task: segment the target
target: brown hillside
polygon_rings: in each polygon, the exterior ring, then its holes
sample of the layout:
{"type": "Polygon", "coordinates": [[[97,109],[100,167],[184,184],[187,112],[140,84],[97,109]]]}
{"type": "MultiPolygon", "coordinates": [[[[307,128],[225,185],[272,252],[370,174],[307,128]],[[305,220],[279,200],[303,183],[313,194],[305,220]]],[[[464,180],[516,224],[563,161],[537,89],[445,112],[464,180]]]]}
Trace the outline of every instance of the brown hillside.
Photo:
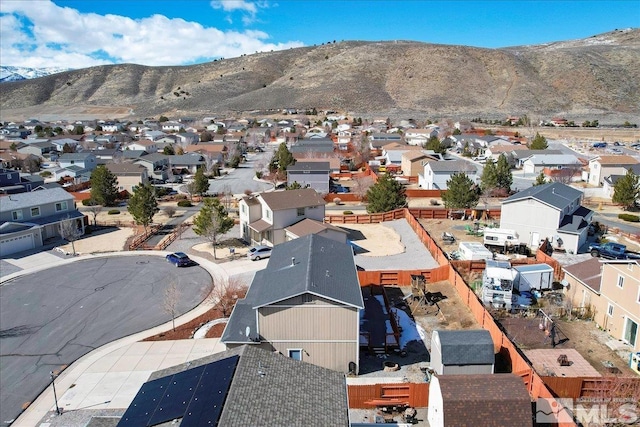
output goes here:
{"type": "Polygon", "coordinates": [[[499,49],[486,49],[402,41],[390,42],[346,42],[257,54],[191,66],[150,67],[128,64],[95,67],[56,74],[38,79],[0,84],[0,111],[4,119],[14,115],[31,116],[69,112],[91,114],[103,110],[103,117],[205,114],[277,108],[329,108],[361,113],[442,115],[500,117],[509,114],[562,115],[568,118],[608,118],[633,121],[640,113],[640,29],[609,32],[583,40],[499,49]]]}

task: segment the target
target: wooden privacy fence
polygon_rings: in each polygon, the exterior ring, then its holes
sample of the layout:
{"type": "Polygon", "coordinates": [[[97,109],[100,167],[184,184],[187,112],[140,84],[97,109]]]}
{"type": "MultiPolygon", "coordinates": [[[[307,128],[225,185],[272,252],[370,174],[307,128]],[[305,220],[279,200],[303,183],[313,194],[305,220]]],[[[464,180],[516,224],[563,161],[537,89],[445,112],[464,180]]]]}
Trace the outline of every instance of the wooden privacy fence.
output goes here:
{"type": "Polygon", "coordinates": [[[618,398],[625,398],[619,393],[622,392],[630,396],[640,391],[640,377],[568,377],[544,376],[542,378],[544,382],[555,395],[561,398],[570,398],[574,399],[583,398],[609,398],[613,399],[618,398]]]}
{"type": "Polygon", "coordinates": [[[406,404],[410,406],[419,408],[428,406],[429,396],[429,383],[397,383],[381,384],[351,385],[347,385],[349,405],[349,409],[366,409],[376,407],[376,406],[406,404]]]}
{"type": "Polygon", "coordinates": [[[411,286],[411,275],[423,275],[428,282],[435,282],[447,280],[449,275],[449,268],[445,265],[433,269],[425,270],[392,270],[358,271],[358,276],[361,288],[372,284],[386,286],[392,285],[401,286],[411,286]]]}
{"type": "MultiPolygon", "coordinates": [[[[465,217],[470,217],[479,218],[486,212],[489,218],[495,220],[500,219],[501,209],[491,209],[484,211],[475,209],[457,210],[442,208],[404,208],[382,213],[366,214],[342,215],[326,215],[324,219],[324,223],[351,224],[371,224],[405,218],[409,221],[420,219],[445,219],[449,218],[452,212],[460,213],[464,213],[465,217]]],[[[333,196],[340,198],[343,194],[335,195],[331,194],[324,197],[326,201],[333,201],[333,196]]]]}

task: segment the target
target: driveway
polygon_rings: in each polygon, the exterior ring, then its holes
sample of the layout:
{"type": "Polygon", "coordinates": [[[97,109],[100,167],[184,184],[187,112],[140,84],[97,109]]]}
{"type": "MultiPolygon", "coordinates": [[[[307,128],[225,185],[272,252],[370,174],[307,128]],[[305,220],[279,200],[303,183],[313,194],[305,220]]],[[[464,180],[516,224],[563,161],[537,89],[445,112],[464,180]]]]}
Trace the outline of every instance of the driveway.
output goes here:
{"type": "Polygon", "coordinates": [[[115,340],[170,321],[171,317],[163,308],[165,291],[171,282],[177,283],[180,295],[175,306],[176,316],[187,312],[201,302],[211,279],[209,273],[200,267],[178,269],[167,263],[161,256],[135,256],[108,257],[83,260],[12,279],[0,285],[0,422],[6,426],[21,413],[23,405],[34,400],[50,383],[49,372],[61,370],[83,355],[98,347],[115,340]]]}
{"type": "Polygon", "coordinates": [[[273,155],[273,148],[268,145],[264,152],[247,153],[247,161],[240,164],[238,168],[234,169],[230,173],[219,178],[209,180],[210,183],[208,193],[224,193],[241,194],[248,190],[252,192],[258,192],[274,188],[270,183],[254,180],[257,171],[267,167],[273,155]]]}

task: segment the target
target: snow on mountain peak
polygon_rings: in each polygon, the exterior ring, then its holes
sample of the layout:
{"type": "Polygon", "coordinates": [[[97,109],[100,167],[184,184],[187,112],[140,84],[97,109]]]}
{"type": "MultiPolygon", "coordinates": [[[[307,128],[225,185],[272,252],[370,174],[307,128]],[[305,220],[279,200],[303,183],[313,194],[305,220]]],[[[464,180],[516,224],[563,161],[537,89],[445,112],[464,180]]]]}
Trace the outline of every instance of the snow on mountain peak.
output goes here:
{"type": "Polygon", "coordinates": [[[70,70],[69,68],[50,67],[46,68],[32,68],[26,67],[4,66],[0,66],[0,82],[17,81],[42,77],[70,70]]]}

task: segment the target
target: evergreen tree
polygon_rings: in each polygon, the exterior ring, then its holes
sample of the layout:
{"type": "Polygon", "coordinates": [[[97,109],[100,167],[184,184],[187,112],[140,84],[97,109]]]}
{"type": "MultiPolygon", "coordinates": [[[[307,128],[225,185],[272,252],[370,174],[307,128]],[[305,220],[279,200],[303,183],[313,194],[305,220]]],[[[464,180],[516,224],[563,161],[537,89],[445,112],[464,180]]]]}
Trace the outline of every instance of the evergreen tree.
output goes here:
{"type": "Polygon", "coordinates": [[[481,176],[481,186],[483,191],[492,190],[498,186],[498,181],[496,164],[494,162],[492,158],[488,158],[486,163],[484,167],[483,172],[481,176]]]}
{"type": "Polygon", "coordinates": [[[204,170],[201,166],[200,168],[198,168],[194,177],[194,192],[201,195],[206,193],[209,188],[209,182],[208,178],[204,175],[204,170]]]}
{"type": "Polygon", "coordinates": [[[194,219],[193,224],[193,231],[198,235],[204,237],[212,243],[214,259],[216,259],[216,248],[219,236],[230,230],[234,224],[234,220],[228,216],[227,211],[217,198],[206,198],[202,207],[194,219]]]}
{"type": "Polygon", "coordinates": [[[543,185],[548,183],[546,180],[544,173],[544,172],[541,171],[539,175],[537,176],[535,181],[533,184],[533,186],[543,185]]]}
{"type": "Polygon", "coordinates": [[[634,207],[636,202],[640,197],[640,176],[635,174],[632,169],[628,169],[627,174],[619,179],[615,184],[614,189],[614,193],[612,198],[612,202],[621,204],[626,210],[634,207]]]}
{"type": "Polygon", "coordinates": [[[166,155],[175,155],[175,151],[172,145],[166,145],[163,149],[163,154],[166,155]]]}
{"type": "Polygon", "coordinates": [[[535,150],[543,150],[548,148],[548,146],[546,138],[538,133],[536,133],[536,135],[533,139],[530,146],[530,149],[535,150]]]}
{"type": "Polygon", "coordinates": [[[407,203],[404,186],[388,174],[384,174],[378,181],[378,182],[370,187],[367,192],[367,198],[368,202],[367,209],[367,213],[372,213],[385,212],[404,207],[407,203]]]}
{"type": "Polygon", "coordinates": [[[425,143],[424,148],[428,150],[433,150],[434,152],[443,154],[446,152],[446,148],[444,146],[440,141],[437,136],[431,136],[427,142],[425,143]]]}
{"type": "Polygon", "coordinates": [[[118,196],[117,177],[103,165],[100,165],[92,172],[90,180],[91,184],[91,191],[90,189],[91,199],[93,200],[98,204],[105,206],[113,206],[118,196]]]}
{"type": "Polygon", "coordinates": [[[292,154],[288,149],[286,143],[281,143],[272,158],[268,169],[272,172],[278,171],[279,172],[285,172],[288,166],[293,165],[297,162],[296,161],[292,154]]]}
{"type": "Polygon", "coordinates": [[[450,180],[447,181],[447,191],[442,196],[446,208],[454,209],[471,208],[475,207],[478,203],[479,199],[479,192],[477,187],[469,177],[464,173],[460,172],[452,175],[450,180]]]}
{"type": "Polygon", "coordinates": [[[505,155],[501,154],[498,159],[495,170],[496,172],[496,186],[501,189],[506,190],[507,194],[511,190],[511,186],[513,183],[513,177],[510,168],[509,164],[505,155]]]}
{"type": "Polygon", "coordinates": [[[145,184],[135,188],[133,195],[130,198],[128,204],[128,211],[132,216],[137,225],[143,225],[146,231],[149,224],[151,224],[153,217],[158,211],[158,204],[155,195],[154,187],[150,184],[145,184]]]}

